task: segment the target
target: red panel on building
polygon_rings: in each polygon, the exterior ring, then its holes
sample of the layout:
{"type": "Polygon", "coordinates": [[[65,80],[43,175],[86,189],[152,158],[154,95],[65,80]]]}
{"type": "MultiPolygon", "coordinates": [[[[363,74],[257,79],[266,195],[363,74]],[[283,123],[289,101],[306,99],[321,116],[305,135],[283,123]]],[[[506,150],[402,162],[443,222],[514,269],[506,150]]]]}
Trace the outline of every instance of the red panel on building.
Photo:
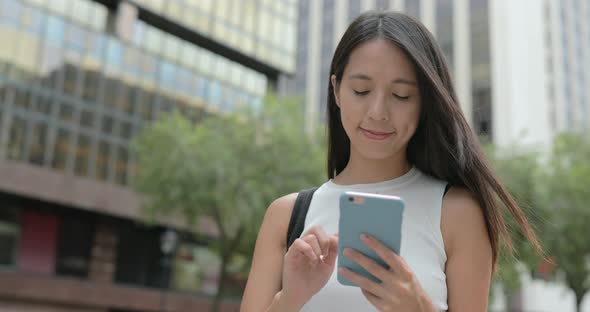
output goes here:
{"type": "Polygon", "coordinates": [[[58,220],[57,216],[48,214],[26,211],[22,216],[22,226],[18,258],[17,259],[17,266],[20,270],[29,272],[53,274],[55,270],[57,247],[58,225],[58,220]]]}

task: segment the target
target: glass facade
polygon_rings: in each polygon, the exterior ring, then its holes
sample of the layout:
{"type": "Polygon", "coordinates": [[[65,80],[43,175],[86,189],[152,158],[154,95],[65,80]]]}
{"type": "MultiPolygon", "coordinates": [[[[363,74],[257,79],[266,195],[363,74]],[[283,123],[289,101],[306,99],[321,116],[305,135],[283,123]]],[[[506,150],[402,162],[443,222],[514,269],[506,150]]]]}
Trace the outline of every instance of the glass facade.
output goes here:
{"type": "Polygon", "coordinates": [[[453,12],[454,0],[440,0],[436,2],[436,24],[436,38],[443,51],[447,63],[452,72],[454,67],[453,62],[453,55],[454,51],[453,46],[454,39],[453,20],[453,12]]]}
{"type": "Polygon", "coordinates": [[[488,0],[471,0],[470,4],[471,14],[471,45],[472,65],[471,70],[472,84],[473,126],[478,134],[493,139],[492,126],[491,91],[490,47],[489,19],[488,14],[489,10],[488,5],[488,0]]]}
{"type": "Polygon", "coordinates": [[[293,0],[172,0],[168,1],[158,0],[136,0],[134,2],[145,8],[176,22],[188,28],[265,62],[269,62],[280,69],[289,72],[294,72],[295,68],[297,5],[297,1],[293,0]]]}
{"type": "Polygon", "coordinates": [[[20,223],[20,210],[11,206],[6,207],[5,204],[0,211],[0,268],[4,266],[11,267],[16,264],[16,258],[18,250],[19,238],[21,230],[20,223]]]}
{"type": "Polygon", "coordinates": [[[327,99],[329,83],[331,61],[335,50],[334,33],[335,4],[336,0],[324,0],[322,11],[324,12],[322,20],[322,43],[321,41],[320,81],[321,85],[320,90],[320,103],[319,107],[320,115],[319,117],[321,122],[325,122],[326,118],[327,99]]]}
{"type": "Polygon", "coordinates": [[[361,0],[346,0],[344,1],[348,1],[348,22],[349,24],[358,17],[361,13],[361,0]]]}
{"type": "MultiPolygon", "coordinates": [[[[0,45],[0,139],[0,156],[62,171],[67,173],[125,185],[131,181],[134,168],[133,157],[129,150],[129,142],[137,132],[164,112],[178,110],[195,121],[210,113],[231,111],[241,105],[260,105],[267,88],[267,78],[262,74],[162,31],[140,20],[134,23],[132,40],[125,41],[106,31],[109,9],[95,2],[83,0],[20,0],[0,0],[0,35],[7,44],[0,45]]],[[[205,9],[213,9],[213,1],[183,1],[205,9]]],[[[168,14],[188,11],[169,4],[166,8],[168,14]]],[[[148,1],[154,8],[177,1],[148,1]]],[[[263,5],[276,12],[278,7],[267,0],[263,5]]],[[[223,14],[215,18],[231,18],[223,14]]],[[[215,10],[221,5],[215,0],[215,10]]],[[[272,52],[268,59],[275,59],[272,52]]]]}
{"type": "Polygon", "coordinates": [[[410,1],[406,1],[405,4],[405,13],[419,20],[420,20],[421,2],[421,0],[414,0],[410,1]]]}

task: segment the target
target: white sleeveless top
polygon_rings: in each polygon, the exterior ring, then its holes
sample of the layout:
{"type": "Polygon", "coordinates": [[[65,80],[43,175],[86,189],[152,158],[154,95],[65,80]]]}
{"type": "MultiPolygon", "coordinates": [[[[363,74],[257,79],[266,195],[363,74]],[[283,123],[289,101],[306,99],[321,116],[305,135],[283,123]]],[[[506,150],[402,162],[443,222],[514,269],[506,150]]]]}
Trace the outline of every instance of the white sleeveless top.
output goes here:
{"type": "MultiPolygon", "coordinates": [[[[401,250],[400,254],[405,260],[414,273],[421,286],[429,296],[436,308],[441,311],[447,311],[447,291],[445,270],[446,256],[440,225],[442,200],[446,183],[435,179],[422,173],[417,168],[412,168],[407,174],[395,179],[378,183],[349,185],[337,185],[330,180],[324,184],[314,193],[305,221],[304,232],[316,225],[321,225],[328,234],[334,234],[338,232],[339,210],[339,197],[342,192],[349,191],[355,191],[399,196],[404,200],[406,205],[403,217],[401,250]]],[[[307,312],[328,311],[378,311],[364,296],[359,287],[345,286],[340,284],[337,280],[336,267],[330,279],[322,289],[308,301],[301,311],[307,312]]]]}

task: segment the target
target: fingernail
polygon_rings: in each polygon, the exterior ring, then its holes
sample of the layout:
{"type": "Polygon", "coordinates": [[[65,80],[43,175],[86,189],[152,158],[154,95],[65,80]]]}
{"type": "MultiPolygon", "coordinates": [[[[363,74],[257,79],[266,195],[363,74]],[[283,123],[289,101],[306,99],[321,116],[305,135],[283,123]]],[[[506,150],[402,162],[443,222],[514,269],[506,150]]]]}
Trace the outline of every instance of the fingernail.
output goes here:
{"type": "Polygon", "coordinates": [[[366,234],[362,233],[364,234],[361,234],[361,239],[370,240],[370,236],[366,234]]]}
{"type": "Polygon", "coordinates": [[[346,248],[343,250],[343,254],[346,256],[352,255],[351,254],[351,250],[350,248],[346,248]]]}

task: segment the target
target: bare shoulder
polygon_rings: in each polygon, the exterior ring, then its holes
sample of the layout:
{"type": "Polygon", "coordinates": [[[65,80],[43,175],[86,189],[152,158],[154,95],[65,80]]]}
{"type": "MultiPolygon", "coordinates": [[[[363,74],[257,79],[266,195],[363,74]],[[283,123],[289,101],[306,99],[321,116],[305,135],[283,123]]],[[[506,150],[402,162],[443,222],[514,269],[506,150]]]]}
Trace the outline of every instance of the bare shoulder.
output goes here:
{"type": "Polygon", "coordinates": [[[473,194],[467,189],[463,187],[452,187],[444,197],[442,207],[441,228],[445,244],[445,248],[448,254],[458,247],[466,245],[465,239],[474,239],[485,245],[489,244],[488,238],[487,228],[483,210],[481,206],[473,194]]]}
{"type": "Polygon", "coordinates": [[[491,282],[493,255],[483,210],[476,198],[466,188],[452,187],[443,199],[441,227],[447,258],[445,269],[447,283],[449,311],[487,311],[488,296],[491,282]]]}
{"type": "Polygon", "coordinates": [[[289,222],[290,218],[298,193],[292,193],[276,199],[269,206],[265,214],[264,221],[265,224],[274,225],[273,227],[275,230],[277,235],[282,234],[286,235],[289,222]]]}
{"type": "Polygon", "coordinates": [[[243,296],[240,311],[265,311],[271,303],[275,295],[281,288],[281,277],[282,273],[283,259],[286,249],[286,235],[290,218],[294,203],[297,197],[297,193],[293,193],[279,198],[272,202],[267,209],[261,226],[258,235],[253,255],[252,263],[248,279],[243,296]]]}

